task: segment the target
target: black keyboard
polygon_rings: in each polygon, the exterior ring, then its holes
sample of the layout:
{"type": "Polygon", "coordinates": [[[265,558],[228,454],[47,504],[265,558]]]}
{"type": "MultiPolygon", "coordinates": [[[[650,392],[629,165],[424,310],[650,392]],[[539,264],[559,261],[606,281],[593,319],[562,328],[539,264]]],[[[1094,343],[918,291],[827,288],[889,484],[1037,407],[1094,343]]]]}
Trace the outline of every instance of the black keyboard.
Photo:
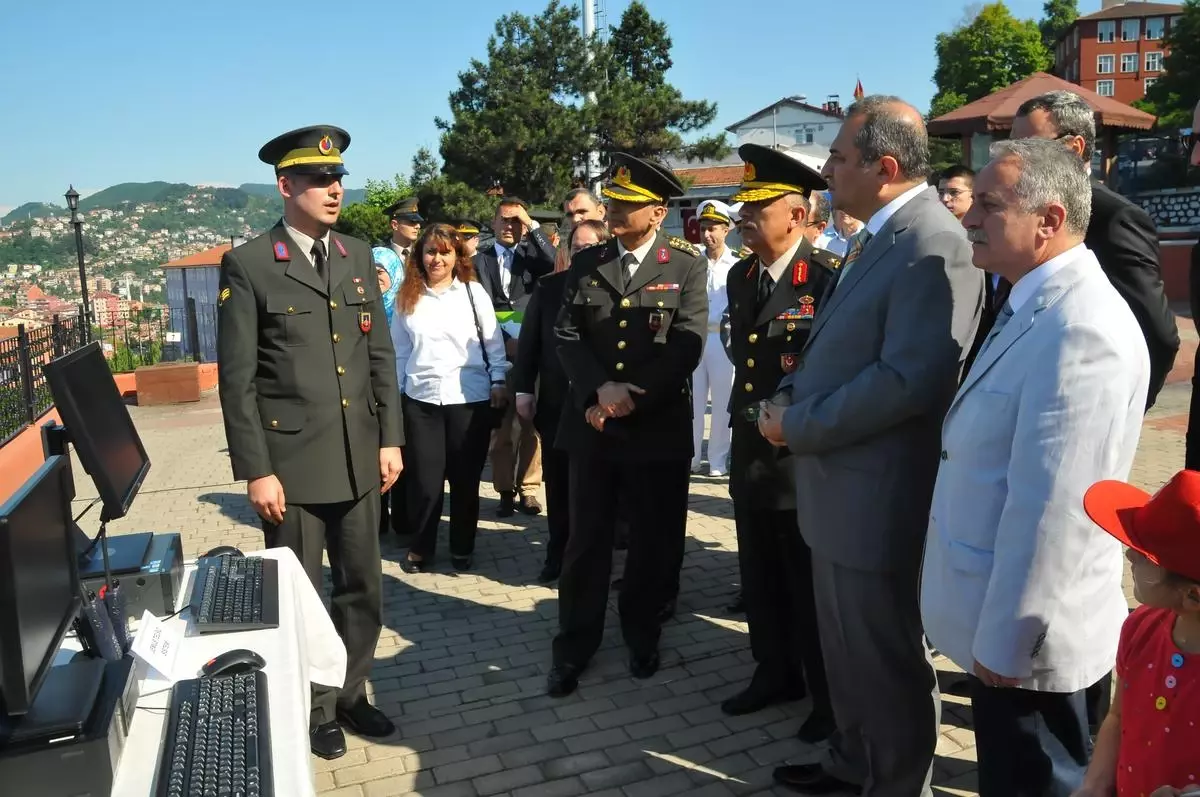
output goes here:
{"type": "Polygon", "coordinates": [[[154,797],[274,797],[266,674],[260,672],[178,681],[172,689],[169,720],[160,756],[154,797]]]}
{"type": "Polygon", "coordinates": [[[278,561],[255,557],[219,556],[199,559],[191,592],[190,609],[197,629],[201,634],[278,628],[278,561]]]}

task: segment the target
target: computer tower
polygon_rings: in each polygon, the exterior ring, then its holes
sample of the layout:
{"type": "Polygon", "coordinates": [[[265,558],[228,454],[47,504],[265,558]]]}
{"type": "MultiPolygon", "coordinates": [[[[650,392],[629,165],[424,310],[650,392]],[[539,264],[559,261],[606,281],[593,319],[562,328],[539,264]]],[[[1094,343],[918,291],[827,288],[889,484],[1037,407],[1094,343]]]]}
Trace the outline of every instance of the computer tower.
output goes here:
{"type": "MultiPolygon", "coordinates": [[[[120,582],[120,589],[124,595],[127,618],[131,621],[140,619],[144,612],[148,610],[155,616],[163,617],[174,613],[181,588],[184,572],[180,534],[154,534],[140,569],[134,572],[114,573],[113,578],[120,582]]],[[[88,591],[97,592],[105,582],[104,571],[97,572],[93,569],[86,573],[81,573],[81,578],[88,591]]]]}

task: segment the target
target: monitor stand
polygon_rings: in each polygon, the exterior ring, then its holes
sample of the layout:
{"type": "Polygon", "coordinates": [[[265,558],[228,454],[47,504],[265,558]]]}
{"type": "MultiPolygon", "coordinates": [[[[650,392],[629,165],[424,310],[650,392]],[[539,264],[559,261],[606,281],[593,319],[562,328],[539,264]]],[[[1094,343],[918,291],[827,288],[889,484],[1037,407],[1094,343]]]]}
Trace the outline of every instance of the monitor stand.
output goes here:
{"type": "MultiPolygon", "coordinates": [[[[114,537],[107,536],[103,543],[107,550],[109,570],[114,575],[140,572],[153,539],[153,533],[145,532],[136,534],[125,534],[114,537]]],[[[85,579],[105,574],[104,551],[72,520],[73,534],[75,540],[80,578],[85,579]]],[[[68,456],[69,429],[54,421],[49,421],[41,426],[44,456],[48,457],[57,455],[68,456]]]]}
{"type": "Polygon", "coordinates": [[[73,738],[80,734],[92,712],[104,676],[106,661],[100,658],[76,660],[68,664],[50,667],[28,713],[14,717],[0,716],[0,747],[10,744],[17,744],[73,738]]]}

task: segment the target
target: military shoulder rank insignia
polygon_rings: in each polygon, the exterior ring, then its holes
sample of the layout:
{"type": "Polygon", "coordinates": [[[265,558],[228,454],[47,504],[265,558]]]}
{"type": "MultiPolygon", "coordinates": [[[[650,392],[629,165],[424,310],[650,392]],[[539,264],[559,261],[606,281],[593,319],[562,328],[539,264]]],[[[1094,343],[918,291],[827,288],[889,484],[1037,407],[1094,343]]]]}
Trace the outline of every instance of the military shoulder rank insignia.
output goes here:
{"type": "Polygon", "coordinates": [[[841,267],[842,263],[842,259],[828,250],[820,249],[814,249],[812,253],[812,259],[818,263],[825,266],[830,269],[835,271],[841,267]]]}
{"type": "Polygon", "coordinates": [[[218,305],[219,307],[225,303],[225,301],[229,299],[231,295],[231,290],[228,286],[220,291],[218,298],[218,305]]]}
{"type": "Polygon", "coordinates": [[[739,258],[744,258],[748,257],[753,253],[751,249],[747,246],[743,246],[736,253],[739,258]]]}
{"type": "Polygon", "coordinates": [[[808,281],[808,262],[802,259],[793,264],[792,281],[792,285],[797,286],[808,281]]]}
{"type": "Polygon", "coordinates": [[[336,236],[333,240],[335,246],[339,253],[343,257],[347,257],[347,251],[342,243],[336,236]]]}
{"type": "Polygon", "coordinates": [[[288,248],[285,242],[281,241],[276,241],[273,247],[274,255],[276,261],[287,261],[291,260],[288,248]]]}
{"type": "Polygon", "coordinates": [[[664,247],[657,250],[657,262],[661,264],[668,263],[670,259],[670,255],[667,248],[664,247]]]}
{"type": "Polygon", "coordinates": [[[700,256],[700,249],[685,239],[675,236],[668,236],[668,242],[670,247],[693,256],[700,256]]]}

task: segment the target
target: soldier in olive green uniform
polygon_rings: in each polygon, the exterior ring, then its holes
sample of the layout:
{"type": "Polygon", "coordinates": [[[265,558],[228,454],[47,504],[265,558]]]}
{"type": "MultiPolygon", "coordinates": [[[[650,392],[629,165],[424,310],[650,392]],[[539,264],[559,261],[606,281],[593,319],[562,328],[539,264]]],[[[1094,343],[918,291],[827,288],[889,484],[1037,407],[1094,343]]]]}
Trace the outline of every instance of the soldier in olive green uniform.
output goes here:
{"type": "Polygon", "coordinates": [[[314,686],[310,724],[312,752],[330,759],[346,753],[339,721],[364,736],[386,736],[395,729],[390,720],[367,702],[364,688],[381,628],[381,564],[377,531],[381,493],[392,486],[401,468],[402,423],[394,354],[369,247],[365,242],[329,231],[341,208],[342,154],[350,136],[336,127],[318,126],[286,133],[261,148],[259,158],[275,167],[285,217],[267,233],[227,253],[222,260],[219,299],[219,388],[234,478],[247,480],[250,499],[262,518],[267,547],[287,546],[294,551],[318,592],[322,589],[322,548],[328,548],[333,581],[332,619],[347,648],[347,672],[342,690],[314,686]]]}
{"type": "Polygon", "coordinates": [[[602,193],[609,199],[609,225],[614,237],[608,243],[579,252],[571,262],[555,333],[559,343],[558,353],[571,384],[570,404],[562,411],[557,442],[570,456],[570,534],[559,584],[560,631],[554,642],[554,665],[548,679],[548,693],[558,697],[574,691],[579,675],[601,643],[607,605],[617,504],[627,504],[630,518],[628,552],[619,604],[623,635],[631,654],[630,669],[634,677],[649,678],[658,668],[659,611],[675,596],[683,554],[692,446],[690,376],[698,364],[707,330],[706,262],[693,245],[660,232],[668,198],[684,191],[669,168],[622,154],[614,155],[615,173],[602,193]]]}
{"type": "Polygon", "coordinates": [[[827,187],[820,175],[788,154],[750,143],[738,150],[746,164],[742,189],[733,199],[741,202],[742,231],[754,253],[731,267],[726,285],[729,303],[729,352],[735,368],[730,410],[732,437],[730,482],[751,647],[758,666],[749,687],[721,704],[726,713],[736,715],[757,711],[773,703],[813,694],[813,712],[801,728],[801,738],[814,743],[832,733],[833,721],[817,629],[811,579],[811,555],[800,534],[796,520],[794,486],[786,462],[787,452],[776,448],[763,438],[755,423],[760,402],[773,396],[784,376],[796,370],[818,304],[841,264],[834,254],[813,248],[804,235],[808,219],[808,193],[827,187]]]}

